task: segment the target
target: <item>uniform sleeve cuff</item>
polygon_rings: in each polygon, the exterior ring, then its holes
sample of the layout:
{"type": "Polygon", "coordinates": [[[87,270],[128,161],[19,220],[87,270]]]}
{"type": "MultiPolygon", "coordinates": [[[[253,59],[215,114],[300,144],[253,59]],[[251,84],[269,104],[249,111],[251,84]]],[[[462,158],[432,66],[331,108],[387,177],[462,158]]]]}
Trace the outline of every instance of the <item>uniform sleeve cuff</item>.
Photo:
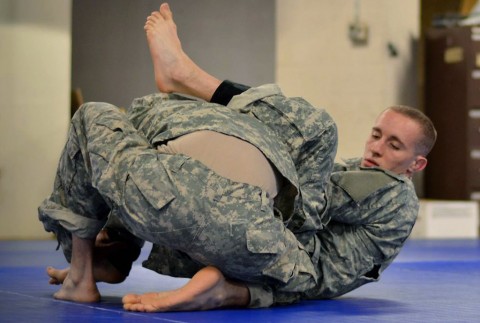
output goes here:
{"type": "Polygon", "coordinates": [[[236,83],[226,80],[224,80],[216,90],[211,98],[210,102],[220,104],[226,106],[234,96],[238,95],[244,92],[250,88],[242,84],[236,83]]]}
{"type": "Polygon", "coordinates": [[[248,306],[250,308],[262,308],[269,307],[273,305],[273,294],[272,290],[268,286],[260,285],[255,285],[250,284],[246,286],[249,288],[250,297],[250,302],[248,306]]]}

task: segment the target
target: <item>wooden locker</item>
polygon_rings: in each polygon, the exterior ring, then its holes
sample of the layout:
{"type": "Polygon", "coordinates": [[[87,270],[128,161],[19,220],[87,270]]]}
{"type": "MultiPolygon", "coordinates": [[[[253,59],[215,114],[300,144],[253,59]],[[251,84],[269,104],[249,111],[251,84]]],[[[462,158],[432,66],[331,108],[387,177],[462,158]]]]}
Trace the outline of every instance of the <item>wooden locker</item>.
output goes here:
{"type": "Polygon", "coordinates": [[[431,29],[426,33],[425,44],[425,112],[433,121],[438,132],[437,143],[428,158],[429,162],[425,172],[425,194],[427,198],[438,199],[480,199],[480,26],[474,26],[439,29],[431,29]]]}

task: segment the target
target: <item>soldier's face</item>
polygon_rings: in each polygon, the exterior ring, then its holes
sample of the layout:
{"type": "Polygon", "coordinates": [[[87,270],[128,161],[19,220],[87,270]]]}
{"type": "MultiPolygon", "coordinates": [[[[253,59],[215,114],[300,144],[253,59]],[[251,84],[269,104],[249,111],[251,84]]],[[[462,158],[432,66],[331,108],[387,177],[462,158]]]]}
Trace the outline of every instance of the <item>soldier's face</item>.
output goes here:
{"type": "Polygon", "coordinates": [[[378,117],[366,142],[364,154],[361,164],[364,167],[377,167],[391,171],[398,174],[403,174],[411,177],[413,173],[422,169],[426,166],[426,159],[416,153],[416,145],[421,137],[421,130],[419,125],[413,120],[406,116],[392,110],[386,110],[378,117]]]}

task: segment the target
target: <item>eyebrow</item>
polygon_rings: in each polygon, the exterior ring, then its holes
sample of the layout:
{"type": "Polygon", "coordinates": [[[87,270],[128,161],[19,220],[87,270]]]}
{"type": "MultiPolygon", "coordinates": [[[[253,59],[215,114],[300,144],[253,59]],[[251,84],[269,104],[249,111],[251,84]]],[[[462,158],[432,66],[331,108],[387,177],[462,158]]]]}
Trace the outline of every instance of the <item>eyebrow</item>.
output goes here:
{"type": "MultiPolygon", "coordinates": [[[[388,137],[388,141],[395,141],[397,142],[404,147],[406,147],[406,146],[401,139],[394,135],[388,137]]],[[[377,127],[373,127],[372,130],[375,131],[379,132],[379,133],[383,134],[383,133],[380,128],[377,127]]]]}

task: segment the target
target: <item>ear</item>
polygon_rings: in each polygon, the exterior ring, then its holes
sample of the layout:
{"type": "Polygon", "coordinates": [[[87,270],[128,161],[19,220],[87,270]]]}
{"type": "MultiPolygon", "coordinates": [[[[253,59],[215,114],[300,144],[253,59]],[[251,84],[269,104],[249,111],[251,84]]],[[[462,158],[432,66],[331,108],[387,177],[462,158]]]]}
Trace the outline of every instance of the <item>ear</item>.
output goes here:
{"type": "Polygon", "coordinates": [[[419,155],[418,154],[415,159],[410,166],[408,170],[411,174],[421,171],[427,166],[427,161],[426,157],[419,155]]]}

